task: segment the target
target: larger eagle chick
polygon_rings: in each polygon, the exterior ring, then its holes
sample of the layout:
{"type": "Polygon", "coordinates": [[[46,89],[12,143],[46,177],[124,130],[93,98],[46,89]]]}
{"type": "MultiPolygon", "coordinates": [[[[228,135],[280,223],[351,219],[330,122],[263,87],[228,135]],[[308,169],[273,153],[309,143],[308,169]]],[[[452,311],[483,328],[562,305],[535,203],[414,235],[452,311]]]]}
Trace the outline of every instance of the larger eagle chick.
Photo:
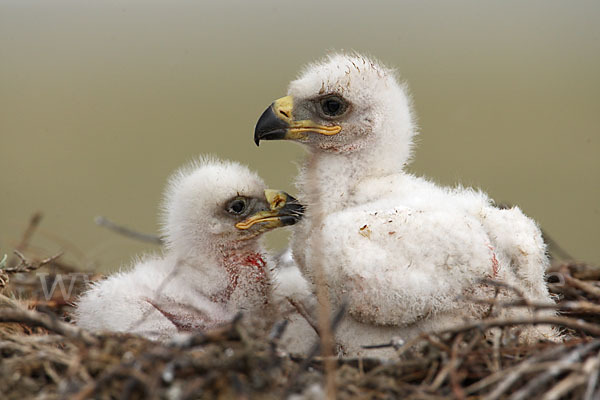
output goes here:
{"type": "MultiPolygon", "coordinates": [[[[393,335],[407,338],[425,330],[439,329],[484,315],[485,308],[474,304],[468,298],[494,294],[492,287],[481,283],[482,279],[496,279],[514,286],[533,301],[552,302],[543,278],[548,262],[540,231],[535,223],[517,208],[502,210],[495,207],[485,193],[473,189],[441,187],[403,170],[410,159],[416,129],[406,88],[398,82],[393,71],[374,60],[357,54],[334,54],[319,62],[309,65],[298,79],[290,83],[287,96],[275,101],[260,117],[255,130],[254,141],[285,139],[305,144],[309,152],[297,179],[301,201],[308,206],[304,220],[295,227],[292,245],[294,258],[309,281],[316,283],[314,265],[321,264],[333,303],[349,302],[349,317],[338,331],[338,343],[347,355],[364,355],[361,346],[388,339],[393,335]]],[[[522,340],[556,339],[555,331],[546,327],[524,329],[520,336],[522,340]]],[[[502,310],[503,315],[531,315],[528,309],[502,310]]],[[[506,289],[502,295],[510,299],[518,296],[506,289]]]]}

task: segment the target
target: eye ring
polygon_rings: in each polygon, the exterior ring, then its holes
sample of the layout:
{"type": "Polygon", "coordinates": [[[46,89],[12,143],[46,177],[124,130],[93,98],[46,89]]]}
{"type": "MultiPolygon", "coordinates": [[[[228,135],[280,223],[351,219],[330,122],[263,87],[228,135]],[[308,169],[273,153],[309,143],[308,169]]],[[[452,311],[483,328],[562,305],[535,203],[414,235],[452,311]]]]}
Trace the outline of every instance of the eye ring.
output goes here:
{"type": "Polygon", "coordinates": [[[321,113],[326,117],[330,118],[334,117],[338,117],[344,114],[348,107],[346,101],[337,95],[327,95],[329,96],[322,97],[319,101],[319,105],[321,113]]]}
{"type": "Polygon", "coordinates": [[[248,203],[244,197],[236,197],[227,204],[226,209],[227,212],[233,215],[241,215],[246,211],[248,203]]]}

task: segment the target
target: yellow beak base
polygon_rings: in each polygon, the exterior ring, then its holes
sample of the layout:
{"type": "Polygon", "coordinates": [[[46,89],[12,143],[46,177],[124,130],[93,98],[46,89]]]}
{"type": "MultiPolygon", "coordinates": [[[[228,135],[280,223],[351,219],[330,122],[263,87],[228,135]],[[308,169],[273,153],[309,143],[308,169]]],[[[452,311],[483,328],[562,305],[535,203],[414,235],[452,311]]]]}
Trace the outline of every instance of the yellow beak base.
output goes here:
{"type": "Polygon", "coordinates": [[[295,140],[305,140],[309,132],[330,136],[338,134],[343,129],[338,125],[331,125],[331,126],[319,124],[311,120],[295,120],[293,115],[294,105],[294,100],[292,96],[285,96],[275,101],[261,116],[256,125],[254,139],[257,146],[261,140],[276,140],[280,139],[295,140]]]}

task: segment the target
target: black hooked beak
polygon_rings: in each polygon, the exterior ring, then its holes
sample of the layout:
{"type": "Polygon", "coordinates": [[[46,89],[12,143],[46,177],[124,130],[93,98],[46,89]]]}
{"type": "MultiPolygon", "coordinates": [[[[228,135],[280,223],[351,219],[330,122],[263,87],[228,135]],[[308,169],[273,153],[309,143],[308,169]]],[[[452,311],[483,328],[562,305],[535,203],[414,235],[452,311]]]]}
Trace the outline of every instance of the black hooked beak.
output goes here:
{"type": "Polygon", "coordinates": [[[267,231],[279,227],[292,225],[300,221],[304,214],[305,208],[299,201],[285,192],[271,189],[265,189],[265,198],[267,202],[265,208],[247,217],[246,219],[235,224],[236,229],[245,230],[256,224],[261,224],[261,232],[267,231]]]}
{"type": "Polygon", "coordinates": [[[278,117],[275,112],[272,104],[263,112],[256,125],[254,135],[254,141],[258,147],[261,140],[280,140],[285,138],[289,125],[289,124],[278,117]]]}
{"type": "Polygon", "coordinates": [[[300,203],[297,199],[292,196],[288,194],[286,203],[284,207],[280,209],[280,220],[283,226],[293,225],[300,221],[304,214],[305,210],[305,206],[300,203]]]}

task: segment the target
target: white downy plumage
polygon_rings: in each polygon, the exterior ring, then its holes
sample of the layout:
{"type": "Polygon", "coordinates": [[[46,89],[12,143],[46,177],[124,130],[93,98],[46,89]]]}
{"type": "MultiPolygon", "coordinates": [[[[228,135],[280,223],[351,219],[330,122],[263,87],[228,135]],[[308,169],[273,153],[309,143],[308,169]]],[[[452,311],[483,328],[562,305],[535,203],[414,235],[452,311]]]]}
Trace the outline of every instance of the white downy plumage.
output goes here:
{"type": "MultiPolygon", "coordinates": [[[[442,329],[467,319],[480,317],[488,308],[474,304],[468,297],[491,297],[495,289],[481,283],[481,279],[490,278],[505,282],[521,290],[530,300],[551,303],[551,298],[543,279],[548,262],[539,227],[518,208],[502,210],[495,207],[485,193],[473,189],[440,187],[425,179],[405,172],[404,167],[409,161],[416,131],[406,88],[398,83],[392,71],[373,60],[356,54],[334,54],[322,61],[308,66],[298,79],[290,84],[287,96],[274,102],[261,117],[256,126],[255,141],[283,139],[295,140],[308,146],[308,155],[297,180],[300,200],[308,206],[305,218],[295,227],[292,245],[294,257],[306,278],[315,284],[314,264],[321,264],[334,306],[348,301],[348,315],[336,333],[341,352],[347,355],[386,355],[393,350],[374,352],[364,351],[360,346],[390,342],[392,335],[405,339],[425,330],[442,329]]],[[[523,328],[520,338],[526,341],[542,338],[554,340],[558,337],[550,327],[523,328]]],[[[503,315],[530,315],[527,309],[502,310],[503,315]]],[[[503,290],[501,296],[514,297],[514,292],[503,290]]]]}
{"type": "MultiPolygon", "coordinates": [[[[266,190],[263,181],[254,173],[237,163],[206,158],[176,172],[170,180],[165,194],[163,232],[166,243],[164,256],[148,256],[136,262],[131,270],[115,274],[96,284],[79,299],[75,316],[78,325],[88,329],[135,333],[157,340],[169,339],[179,332],[210,329],[230,321],[240,310],[256,324],[264,321],[266,328],[279,314],[279,304],[274,304],[274,297],[282,298],[288,295],[272,285],[274,262],[261,244],[259,237],[264,232],[279,226],[294,224],[302,215],[302,206],[286,193],[266,190]]],[[[293,350],[302,350],[310,345],[309,336],[306,343],[300,341],[293,350]]],[[[304,320],[296,321],[305,331],[311,329],[304,320]]]]}

